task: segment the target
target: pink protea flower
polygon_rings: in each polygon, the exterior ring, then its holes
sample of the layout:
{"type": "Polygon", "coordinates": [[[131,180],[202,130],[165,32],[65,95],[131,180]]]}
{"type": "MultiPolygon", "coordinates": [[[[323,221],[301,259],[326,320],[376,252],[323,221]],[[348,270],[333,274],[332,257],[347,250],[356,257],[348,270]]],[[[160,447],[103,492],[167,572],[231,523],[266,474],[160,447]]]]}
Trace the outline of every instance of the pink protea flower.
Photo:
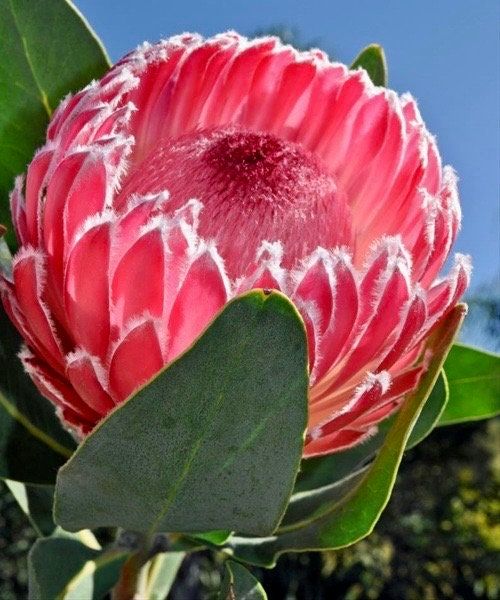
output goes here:
{"type": "Polygon", "coordinates": [[[4,276],[0,287],[5,308],[27,343],[20,357],[39,390],[57,406],[63,421],[84,436],[104,415],[188,347],[230,298],[254,287],[282,290],[297,304],[307,326],[311,377],[309,423],[305,457],[334,451],[356,444],[372,434],[377,423],[396,409],[427,368],[421,345],[432,328],[456,303],[469,282],[469,259],[458,255],[449,277],[436,280],[459,228],[460,214],[454,171],[442,165],[434,139],[427,131],[412,97],[374,86],[364,72],[330,62],[321,51],[298,52],[271,37],[250,41],[232,32],[206,40],[194,35],[181,35],[155,45],[146,44],[124,58],[102,79],[62,102],[51,121],[46,141],[29,166],[26,179],[18,178],[10,201],[21,248],[13,260],[12,280],[4,276]]]}

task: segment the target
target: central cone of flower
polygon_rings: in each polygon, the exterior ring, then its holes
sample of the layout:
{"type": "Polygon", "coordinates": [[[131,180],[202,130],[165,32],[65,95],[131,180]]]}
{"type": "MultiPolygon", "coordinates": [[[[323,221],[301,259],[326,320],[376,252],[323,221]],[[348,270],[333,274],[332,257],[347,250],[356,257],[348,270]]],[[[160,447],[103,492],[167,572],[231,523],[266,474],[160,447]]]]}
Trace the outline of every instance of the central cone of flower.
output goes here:
{"type": "Polygon", "coordinates": [[[168,205],[172,211],[182,207],[189,198],[203,199],[204,208],[200,219],[200,232],[205,238],[214,239],[232,278],[245,273],[254,262],[257,249],[263,240],[280,241],[284,249],[284,263],[288,268],[319,246],[328,248],[351,243],[350,220],[346,214],[348,208],[337,189],[334,179],[317,157],[300,145],[266,133],[247,132],[233,128],[218,128],[192,132],[173,141],[168,140],[154,148],[144,159],[137,164],[125,182],[120,195],[124,204],[132,194],[140,195],[158,193],[165,189],[169,190],[171,200],[168,205]]]}

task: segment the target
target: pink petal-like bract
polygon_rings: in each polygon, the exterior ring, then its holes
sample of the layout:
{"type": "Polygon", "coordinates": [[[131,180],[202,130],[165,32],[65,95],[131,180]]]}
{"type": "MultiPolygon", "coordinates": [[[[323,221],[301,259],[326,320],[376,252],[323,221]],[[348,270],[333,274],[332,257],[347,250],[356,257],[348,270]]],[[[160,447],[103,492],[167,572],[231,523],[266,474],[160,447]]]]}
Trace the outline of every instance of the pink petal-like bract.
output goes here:
{"type": "Polygon", "coordinates": [[[352,70],[331,61],[319,50],[300,52],[272,37],[251,40],[231,32],[208,39],[186,34],[152,45],[146,44],[125,57],[100,80],[62,102],[50,123],[45,144],[34,157],[24,178],[18,178],[11,196],[12,214],[21,247],[13,261],[12,276],[2,275],[0,290],[5,309],[26,342],[20,358],[42,394],[54,402],[62,421],[82,438],[105,415],[193,343],[229,299],[252,288],[278,289],[290,297],[302,314],[308,334],[310,371],[309,424],[304,453],[306,457],[340,450],[365,440],[418,384],[428,362],[422,351],[426,337],[440,319],[455,305],[469,283],[469,258],[458,255],[448,277],[439,277],[461,223],[454,170],[442,164],[434,139],[427,131],[412,97],[374,86],[364,70],[352,70]]]}

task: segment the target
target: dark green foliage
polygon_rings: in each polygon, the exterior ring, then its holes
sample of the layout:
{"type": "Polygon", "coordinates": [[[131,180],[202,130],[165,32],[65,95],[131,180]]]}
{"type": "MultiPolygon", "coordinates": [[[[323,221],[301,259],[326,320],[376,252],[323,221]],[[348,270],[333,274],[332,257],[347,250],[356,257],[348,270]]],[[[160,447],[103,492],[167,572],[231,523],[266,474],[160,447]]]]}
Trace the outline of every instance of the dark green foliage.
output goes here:
{"type": "Polygon", "coordinates": [[[356,486],[340,499],[336,489],[332,498],[329,489],[325,497],[321,494],[313,508],[308,501],[307,511],[299,521],[279,528],[274,537],[267,538],[256,544],[254,540],[237,535],[229,541],[229,546],[237,559],[259,566],[272,567],[280,555],[288,551],[329,550],[350,545],[371,533],[389,499],[401,459],[413,428],[440,374],[446,355],[459,328],[466,310],[464,306],[459,304],[443,319],[426,342],[426,346],[432,353],[426,372],[420,380],[419,387],[407,396],[384,440],[381,448],[373,462],[362,476],[356,486]]]}
{"type": "Polygon", "coordinates": [[[21,174],[32,157],[34,152],[44,141],[46,128],[50,117],[61,100],[71,91],[77,91],[94,78],[101,77],[108,67],[109,63],[102,45],[73,5],[63,0],[0,0],[0,131],[1,135],[0,154],[0,223],[8,225],[7,238],[10,246],[14,246],[14,236],[10,223],[7,196],[13,185],[15,176],[21,174]]]}
{"type": "Polygon", "coordinates": [[[475,349],[475,348],[456,344],[451,350],[445,365],[445,369],[450,391],[450,401],[446,407],[440,419],[440,424],[444,425],[492,417],[500,413],[500,356],[475,349]]]}
{"type": "MultiPolygon", "coordinates": [[[[359,600],[369,598],[384,600],[413,600],[447,598],[458,600],[481,598],[496,600],[500,591],[500,579],[497,568],[498,546],[498,493],[500,481],[500,421],[457,426],[436,431],[419,446],[407,453],[402,465],[391,501],[371,536],[353,546],[336,552],[283,555],[274,570],[255,569],[254,571],[272,600],[328,600],[332,599],[359,600]]],[[[176,600],[182,599],[182,582],[178,582],[176,600]]],[[[207,569],[206,563],[194,563],[193,569],[207,569]]],[[[189,579],[185,565],[183,573],[184,581],[189,579]]],[[[208,593],[191,598],[208,599],[208,593]]]]}
{"type": "Polygon", "coordinates": [[[6,484],[12,494],[15,498],[22,509],[28,517],[32,525],[39,536],[50,536],[56,527],[52,515],[53,498],[54,490],[53,486],[26,484],[10,480],[6,480],[6,484]]]}
{"type": "Polygon", "coordinates": [[[101,600],[113,587],[118,580],[121,569],[129,554],[126,550],[112,549],[103,551],[87,546],[78,536],[57,530],[52,536],[38,539],[32,547],[28,556],[29,590],[29,598],[35,600],[49,599],[60,600],[64,598],[76,600],[83,599],[101,600]]]}
{"type": "Polygon", "coordinates": [[[282,293],[254,290],[230,302],[194,345],[100,423],[78,448],[72,458],[58,473],[54,509],[55,521],[68,531],[75,531],[86,527],[117,526],[137,531],[170,531],[195,532],[227,529],[267,536],[276,528],[285,510],[299,465],[307,416],[307,351],[304,325],[293,304],[282,293]]]}
{"type": "MultiPolygon", "coordinates": [[[[437,430],[421,444],[406,455],[390,502],[373,535],[350,548],[330,553],[291,554],[281,557],[275,570],[254,570],[272,600],[283,600],[288,592],[290,600],[327,600],[333,597],[351,600],[370,598],[389,600],[415,600],[423,598],[449,598],[454,600],[480,598],[495,600],[500,592],[500,579],[496,573],[498,548],[494,546],[495,527],[494,522],[498,517],[498,508],[500,421],[460,425],[437,430]]],[[[25,517],[5,488],[0,503],[0,599],[11,600],[26,597],[26,554],[35,536],[25,517]]],[[[169,600],[207,600],[215,594],[221,582],[221,564],[219,559],[205,552],[195,554],[184,563],[169,600]]]]}
{"type": "Polygon", "coordinates": [[[234,597],[238,600],[267,600],[267,596],[262,586],[256,578],[251,574],[249,570],[239,563],[228,560],[225,564],[224,576],[221,585],[220,596],[220,600],[228,600],[234,597]]]}
{"type": "Polygon", "coordinates": [[[271,599],[282,600],[286,597],[304,600],[326,600],[332,598],[351,600],[370,598],[388,600],[413,600],[447,598],[458,600],[481,598],[495,600],[500,592],[500,579],[497,568],[498,540],[498,525],[493,524],[498,515],[500,422],[474,425],[463,425],[436,431],[425,441],[406,455],[392,498],[372,536],[351,547],[338,552],[301,555],[288,554],[280,559],[275,570],[257,572],[271,599]]]}
{"type": "Polygon", "coordinates": [[[62,427],[56,416],[53,405],[40,395],[34,384],[27,376],[17,355],[21,344],[21,338],[9,320],[0,301],[0,477],[33,483],[48,484],[55,482],[57,470],[69,457],[75,444],[71,437],[62,427]]]}
{"type": "Polygon", "coordinates": [[[377,44],[371,44],[362,50],[353,62],[351,66],[352,69],[363,68],[368,74],[373,83],[378,86],[387,86],[388,80],[388,72],[386,60],[383,48],[377,44]]]}

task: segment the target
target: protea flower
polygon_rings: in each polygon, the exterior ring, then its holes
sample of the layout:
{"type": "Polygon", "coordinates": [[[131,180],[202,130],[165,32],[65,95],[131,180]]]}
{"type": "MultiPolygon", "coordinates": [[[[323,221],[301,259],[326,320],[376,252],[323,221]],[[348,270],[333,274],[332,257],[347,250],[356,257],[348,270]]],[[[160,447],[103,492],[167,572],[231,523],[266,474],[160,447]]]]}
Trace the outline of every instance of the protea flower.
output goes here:
{"type": "Polygon", "coordinates": [[[432,328],[456,303],[467,287],[470,269],[467,257],[457,256],[449,277],[437,279],[461,223],[455,173],[442,165],[435,141],[427,131],[412,97],[374,86],[363,70],[351,71],[319,51],[299,52],[271,37],[250,41],[233,32],[205,40],[196,35],[181,35],[154,45],[145,44],[116,64],[102,80],[67,98],[57,110],[48,129],[46,142],[29,165],[26,178],[18,177],[10,201],[20,248],[13,262],[12,279],[1,279],[3,305],[27,343],[19,356],[39,390],[57,406],[62,420],[81,436],[194,341],[229,299],[251,288],[273,288],[286,293],[299,308],[307,328],[311,377],[309,423],[304,456],[332,452],[356,444],[372,434],[378,422],[393,412],[417,384],[428,363],[421,347],[432,328]]]}

